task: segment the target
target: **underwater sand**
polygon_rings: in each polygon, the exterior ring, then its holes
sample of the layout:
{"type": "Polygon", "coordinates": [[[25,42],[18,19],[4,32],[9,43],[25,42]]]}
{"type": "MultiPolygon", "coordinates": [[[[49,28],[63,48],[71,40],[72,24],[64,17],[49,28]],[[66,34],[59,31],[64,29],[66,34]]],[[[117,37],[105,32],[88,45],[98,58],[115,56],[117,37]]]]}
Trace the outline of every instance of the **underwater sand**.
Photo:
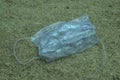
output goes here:
{"type": "MultiPolygon", "coordinates": [[[[120,80],[120,0],[0,0],[0,80],[120,80]],[[63,58],[56,61],[50,63],[46,63],[42,60],[36,60],[24,66],[17,63],[13,56],[13,52],[12,48],[15,41],[20,38],[29,37],[33,35],[43,27],[58,21],[66,21],[74,19],[79,17],[83,15],[84,14],[88,14],[92,23],[95,25],[97,34],[100,39],[104,44],[106,48],[107,54],[107,61],[105,65],[102,70],[99,71],[94,77],[90,78],[89,78],[103,62],[104,58],[102,47],[100,44],[96,45],[93,47],[79,54],[73,55],[66,58],[63,58]]],[[[36,46],[29,41],[24,40],[19,42],[16,48],[17,55],[19,59],[23,61],[27,59],[31,59],[34,56],[38,56],[38,52],[36,46]]]]}

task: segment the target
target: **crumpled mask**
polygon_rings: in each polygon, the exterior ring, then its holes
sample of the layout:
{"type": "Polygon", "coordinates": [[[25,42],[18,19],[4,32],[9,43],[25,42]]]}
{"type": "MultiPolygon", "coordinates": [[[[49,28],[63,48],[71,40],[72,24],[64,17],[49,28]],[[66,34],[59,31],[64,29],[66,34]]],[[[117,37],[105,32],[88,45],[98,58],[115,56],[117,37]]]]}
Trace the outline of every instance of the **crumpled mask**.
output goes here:
{"type": "Polygon", "coordinates": [[[45,59],[48,62],[53,61],[62,57],[64,57],[81,52],[91,47],[97,43],[98,43],[98,40],[96,35],[95,28],[91,23],[89,20],[87,15],[85,15],[77,19],[71,21],[65,22],[58,22],[45,27],[41,29],[32,37],[31,36],[31,40],[38,48],[39,52],[39,56],[41,59],[45,59]]]}
{"type": "Polygon", "coordinates": [[[103,68],[106,62],[106,52],[104,44],[99,40],[96,34],[95,28],[90,21],[87,15],[83,15],[82,17],[75,19],[71,21],[65,22],[58,22],[45,27],[39,30],[36,34],[29,38],[21,38],[16,41],[13,47],[13,53],[15,58],[19,63],[24,65],[34,60],[39,58],[42,59],[46,60],[46,62],[50,62],[58,59],[64,57],[74,54],[79,53],[93,46],[99,42],[102,44],[103,48],[104,58],[102,66],[98,69],[96,69],[96,72],[91,76],[93,77],[99,70],[103,68]],[[38,47],[39,53],[39,57],[34,57],[31,59],[24,62],[21,61],[17,58],[15,49],[18,42],[19,41],[26,39],[31,39],[31,43],[32,42],[38,47]]]}

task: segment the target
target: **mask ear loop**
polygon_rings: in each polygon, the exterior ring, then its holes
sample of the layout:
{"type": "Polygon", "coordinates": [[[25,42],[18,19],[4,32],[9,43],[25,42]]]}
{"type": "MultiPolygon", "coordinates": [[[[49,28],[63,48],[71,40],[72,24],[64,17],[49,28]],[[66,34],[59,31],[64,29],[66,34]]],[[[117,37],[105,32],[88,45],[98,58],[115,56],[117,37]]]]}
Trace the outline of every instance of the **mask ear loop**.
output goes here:
{"type": "Polygon", "coordinates": [[[16,46],[18,42],[22,40],[27,40],[32,38],[30,37],[26,38],[21,38],[17,40],[14,44],[13,49],[13,53],[14,57],[19,64],[25,65],[37,59],[39,59],[39,57],[34,57],[31,59],[27,60],[24,62],[18,59],[18,57],[16,55],[16,46]]]}
{"type": "MultiPolygon", "coordinates": [[[[103,54],[103,64],[102,62],[101,66],[100,66],[94,71],[96,72],[92,72],[94,73],[90,76],[86,78],[91,78],[95,77],[95,76],[99,71],[103,69],[107,61],[107,54],[105,46],[102,41],[98,38],[99,41],[102,46],[103,54]]],[[[97,36],[96,35],[96,37],[97,37],[97,36]]]]}

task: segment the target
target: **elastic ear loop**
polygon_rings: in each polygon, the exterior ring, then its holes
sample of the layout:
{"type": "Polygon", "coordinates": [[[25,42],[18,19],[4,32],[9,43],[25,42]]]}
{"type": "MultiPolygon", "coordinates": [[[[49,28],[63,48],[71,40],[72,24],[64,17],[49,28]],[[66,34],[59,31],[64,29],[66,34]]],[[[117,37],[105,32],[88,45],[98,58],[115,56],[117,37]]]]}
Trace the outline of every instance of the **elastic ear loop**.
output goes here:
{"type": "Polygon", "coordinates": [[[17,40],[14,44],[13,49],[13,54],[16,60],[19,64],[25,65],[37,59],[39,59],[39,57],[34,57],[31,59],[27,60],[24,62],[18,59],[18,57],[16,55],[16,46],[19,41],[27,39],[25,40],[30,39],[32,38],[30,37],[27,38],[21,38],[17,40]]]}
{"type": "MultiPolygon", "coordinates": [[[[86,78],[93,78],[102,68],[103,70],[103,68],[105,65],[107,61],[107,54],[105,46],[102,41],[99,40],[100,44],[102,45],[103,53],[104,56],[102,57],[104,57],[102,65],[98,67],[95,71],[96,72],[92,72],[94,73],[89,77],[86,78]]],[[[99,39],[99,38],[98,37],[98,39],[99,39]]]]}

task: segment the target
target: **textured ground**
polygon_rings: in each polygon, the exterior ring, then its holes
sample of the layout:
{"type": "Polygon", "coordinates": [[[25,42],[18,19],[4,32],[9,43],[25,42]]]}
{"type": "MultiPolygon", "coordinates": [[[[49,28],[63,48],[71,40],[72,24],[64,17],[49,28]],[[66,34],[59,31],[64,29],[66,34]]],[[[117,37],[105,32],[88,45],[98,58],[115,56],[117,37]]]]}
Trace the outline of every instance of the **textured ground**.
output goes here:
{"type": "MultiPolygon", "coordinates": [[[[0,80],[120,80],[120,0],[0,0],[0,80]],[[13,56],[13,52],[12,48],[15,41],[20,38],[32,36],[36,32],[41,28],[52,23],[59,21],[65,21],[77,18],[83,15],[84,14],[88,14],[92,23],[96,26],[96,30],[99,37],[105,45],[107,53],[107,62],[104,68],[97,73],[94,77],[90,78],[89,78],[96,70],[98,66],[102,64],[103,60],[102,46],[100,44],[95,46],[92,48],[85,51],[80,54],[73,55],[66,58],[63,58],[54,62],[49,63],[45,63],[45,62],[40,60],[36,60],[24,66],[23,65],[19,65],[15,60],[13,56]]],[[[21,41],[18,45],[16,51],[17,49],[17,56],[22,60],[24,60],[32,57],[37,55],[38,52],[36,48],[31,42],[21,41]]]]}

